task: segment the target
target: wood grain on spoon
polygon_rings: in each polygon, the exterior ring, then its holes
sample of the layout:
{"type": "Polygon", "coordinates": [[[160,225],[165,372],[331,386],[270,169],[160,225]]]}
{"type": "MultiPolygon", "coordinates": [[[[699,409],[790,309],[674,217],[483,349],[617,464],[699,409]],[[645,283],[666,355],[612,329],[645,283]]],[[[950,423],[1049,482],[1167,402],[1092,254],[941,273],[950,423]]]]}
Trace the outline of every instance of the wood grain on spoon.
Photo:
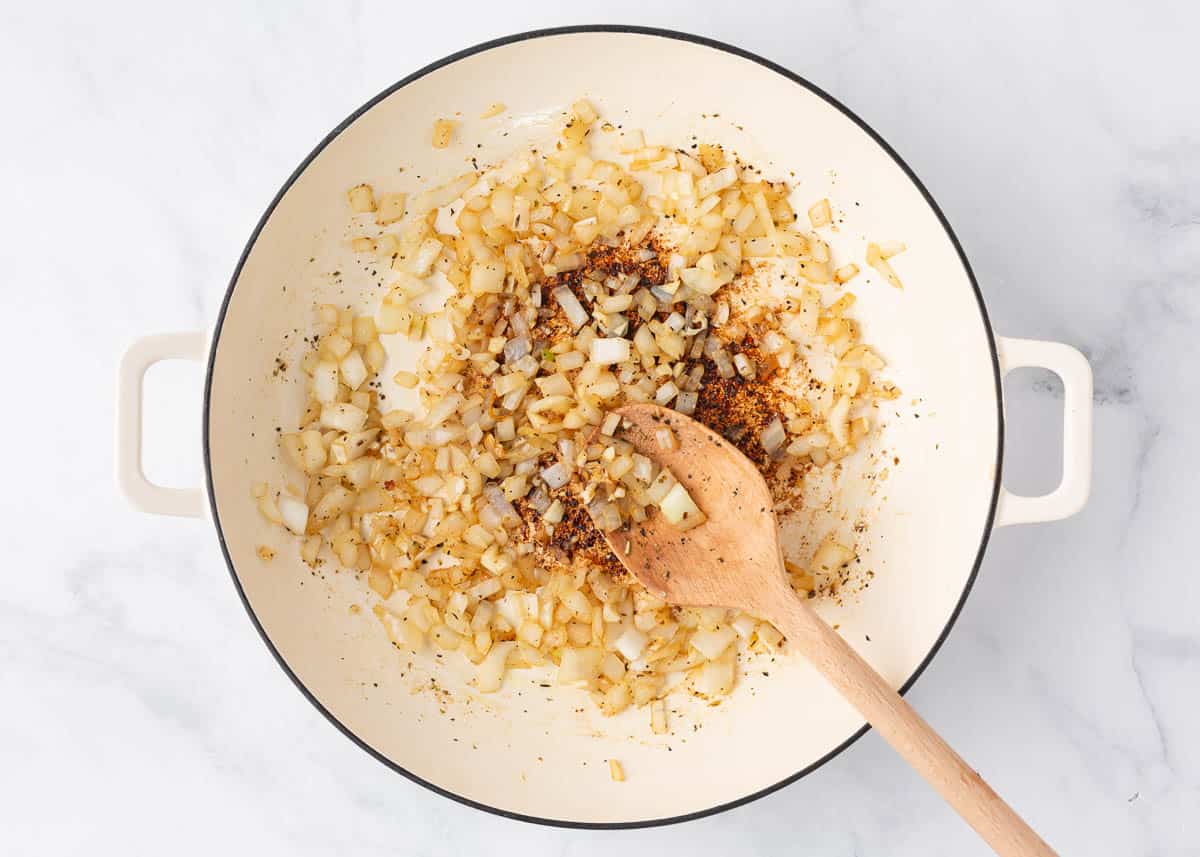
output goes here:
{"type": "Polygon", "coordinates": [[[684,415],[652,404],[634,404],[618,409],[623,419],[617,435],[652,460],[669,467],[707,517],[707,522],[684,532],[673,527],[660,516],[605,534],[617,557],[653,593],[676,605],[734,607],[770,620],[822,674],[999,855],[1051,855],[1055,853],[901,697],[898,693],[795,593],[785,576],[771,494],[756,466],[715,432],[684,415]],[[662,449],[655,438],[656,429],[669,426],[679,441],[677,450],[662,449]]]}

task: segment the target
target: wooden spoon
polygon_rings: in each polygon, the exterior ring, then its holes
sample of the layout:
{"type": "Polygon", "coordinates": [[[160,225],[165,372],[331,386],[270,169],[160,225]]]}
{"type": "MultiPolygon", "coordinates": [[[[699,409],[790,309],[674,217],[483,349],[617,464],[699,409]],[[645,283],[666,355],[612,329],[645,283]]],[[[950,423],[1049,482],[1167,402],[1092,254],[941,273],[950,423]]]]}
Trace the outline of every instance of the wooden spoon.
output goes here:
{"type": "Polygon", "coordinates": [[[614,553],[649,591],[675,605],[736,608],[772,622],[895,749],[999,855],[1051,855],[1055,853],[838,633],[829,627],[792,588],[785,575],[772,496],[759,470],[741,452],[707,427],[679,413],[651,404],[634,404],[617,409],[623,420],[617,434],[646,456],[670,468],[708,519],[702,524],[683,533],[655,514],[645,522],[605,534],[614,553]],[[680,442],[676,450],[663,450],[654,433],[665,424],[680,442]]]}

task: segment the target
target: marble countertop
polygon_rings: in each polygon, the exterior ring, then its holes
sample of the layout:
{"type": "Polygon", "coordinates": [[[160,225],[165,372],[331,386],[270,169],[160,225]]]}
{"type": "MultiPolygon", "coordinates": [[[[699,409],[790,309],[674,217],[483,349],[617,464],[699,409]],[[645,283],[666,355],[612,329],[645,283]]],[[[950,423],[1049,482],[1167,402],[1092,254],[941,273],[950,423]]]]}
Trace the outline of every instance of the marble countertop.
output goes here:
{"type": "MultiPolygon", "coordinates": [[[[367,98],[423,63],[489,37],[602,16],[567,4],[212,4],[25,4],[0,11],[0,88],[10,116],[0,147],[4,335],[0,341],[11,399],[0,432],[12,456],[0,500],[7,557],[0,579],[0,852],[7,854],[612,854],[970,855],[986,853],[974,836],[872,733],[818,773],[747,807],[674,828],[614,833],[551,830],[484,815],[417,788],[355,749],[296,694],[247,623],[207,523],[141,516],[119,499],[111,474],[114,364],[134,336],[209,324],[245,238],[284,178],[324,133],[367,98]]],[[[845,101],[896,147],[937,197],[971,257],[998,333],[1071,342],[1087,352],[1095,369],[1095,484],[1089,507],[1070,521],[997,531],[976,588],[948,642],[909,698],[1064,855],[1200,855],[1200,578],[1189,544],[1195,529],[1200,346],[1200,145],[1194,5],[1164,2],[905,3],[825,0],[797,5],[611,1],[602,19],[686,29],[740,45],[796,70],[845,101]]],[[[153,476],[180,485],[198,481],[198,368],[180,363],[155,371],[146,462],[153,476]]],[[[1009,487],[1042,490],[1054,481],[1061,389],[1049,374],[1010,377],[1009,487]]]]}

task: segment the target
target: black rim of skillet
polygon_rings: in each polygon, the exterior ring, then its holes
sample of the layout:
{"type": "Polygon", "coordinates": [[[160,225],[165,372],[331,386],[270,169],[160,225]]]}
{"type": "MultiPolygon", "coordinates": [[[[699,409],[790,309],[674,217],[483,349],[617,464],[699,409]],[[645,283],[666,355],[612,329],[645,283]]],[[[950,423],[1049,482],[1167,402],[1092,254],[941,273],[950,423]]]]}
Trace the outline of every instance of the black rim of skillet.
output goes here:
{"type": "Polygon", "coordinates": [[[224,536],[213,485],[209,428],[213,373],[218,346],[228,306],[246,260],[275,207],[311,162],[342,132],[377,103],[408,84],[457,61],[494,48],[532,39],[582,33],[607,33],[647,35],[693,43],[728,53],[765,67],[813,93],[846,116],[881,147],[914,184],[937,217],[958,256],[973,288],[992,358],[998,433],[994,483],[986,522],[972,569],[961,596],[936,642],[899,692],[904,695],[922,674],[946,640],[974,586],[993,526],[999,498],[1004,439],[1004,422],[1001,404],[1002,379],[994,334],[978,284],[959,241],[937,203],[904,160],[869,125],[828,93],[791,71],[743,49],[705,37],[659,28],[618,25],[579,25],[530,31],[484,42],[442,58],[405,77],[364,104],[328,134],[292,173],[265,211],[246,244],[220,306],[207,362],[202,419],[204,470],[209,503],[220,546],[237,592],[250,618],[273,657],[304,697],[347,738],[387,767],[435,793],[471,807],[510,819],[556,827],[580,829],[631,829],[661,826],[699,819],[744,805],[789,785],[817,769],[847,749],[870,729],[868,724],[813,763],[778,782],[731,801],[682,815],[626,822],[585,822],[527,815],[483,804],[452,792],[413,774],[367,744],[320,702],[283,659],[257,617],[240,582],[224,536]]]}

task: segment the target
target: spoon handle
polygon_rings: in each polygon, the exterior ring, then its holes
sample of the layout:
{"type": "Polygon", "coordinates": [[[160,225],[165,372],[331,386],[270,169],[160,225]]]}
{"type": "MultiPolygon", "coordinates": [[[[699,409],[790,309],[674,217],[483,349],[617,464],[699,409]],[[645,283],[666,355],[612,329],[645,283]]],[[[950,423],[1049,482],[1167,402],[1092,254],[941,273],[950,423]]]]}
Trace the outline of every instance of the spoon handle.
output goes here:
{"type": "Polygon", "coordinates": [[[986,783],[865,660],[806,603],[788,589],[773,605],[770,618],[841,694],[864,716],[892,747],[979,834],[996,853],[1005,857],[1056,855],[1052,848],[1009,806],[986,783]]]}

